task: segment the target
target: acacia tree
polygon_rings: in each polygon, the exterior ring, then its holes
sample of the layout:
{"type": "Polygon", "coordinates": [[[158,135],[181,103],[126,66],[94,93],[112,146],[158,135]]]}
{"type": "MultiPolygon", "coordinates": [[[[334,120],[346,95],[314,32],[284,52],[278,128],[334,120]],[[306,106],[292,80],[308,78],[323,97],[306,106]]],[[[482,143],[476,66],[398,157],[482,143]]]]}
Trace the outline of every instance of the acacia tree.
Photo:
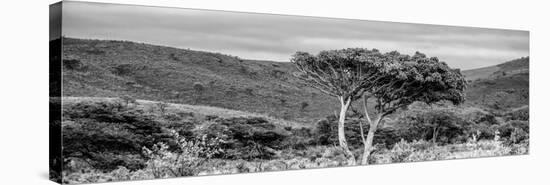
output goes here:
{"type": "Polygon", "coordinates": [[[427,58],[424,54],[417,52],[411,57],[407,55],[402,55],[395,51],[381,55],[383,56],[366,60],[368,62],[381,63],[373,66],[378,66],[378,73],[370,74],[373,80],[366,82],[365,81],[363,99],[365,115],[365,120],[369,124],[369,128],[366,139],[363,135],[364,149],[361,164],[368,164],[368,158],[372,150],[373,138],[380,122],[384,117],[417,101],[423,102],[430,104],[444,100],[452,102],[454,104],[458,104],[464,102],[464,96],[463,92],[466,86],[466,82],[459,69],[452,69],[445,63],[439,61],[437,57],[427,58]],[[374,110],[370,115],[367,106],[369,101],[375,103],[374,110]],[[377,62],[374,60],[382,60],[377,62]]]}
{"type": "Polygon", "coordinates": [[[365,139],[361,124],[361,135],[364,145],[364,149],[361,164],[368,164],[368,158],[371,152],[374,135],[381,120],[386,116],[417,101],[421,101],[429,104],[438,101],[447,100],[457,104],[464,101],[463,91],[466,83],[460,71],[449,68],[445,63],[434,57],[428,58],[424,54],[417,52],[414,56],[402,55],[396,51],[383,54],[375,49],[371,50],[360,48],[350,48],[339,50],[321,51],[318,55],[314,56],[304,52],[297,52],[292,59],[301,73],[300,77],[314,87],[325,93],[339,98],[341,106],[338,128],[339,143],[348,158],[348,164],[355,164],[355,158],[347,145],[344,129],[346,111],[351,103],[363,96],[365,119],[369,126],[369,130],[365,139]],[[370,101],[375,103],[374,111],[369,114],[367,103],[370,101]]]}
{"type": "Polygon", "coordinates": [[[349,165],[355,165],[355,158],[348,146],[345,135],[344,129],[346,113],[352,102],[360,98],[363,90],[365,82],[369,77],[365,74],[374,73],[368,71],[376,68],[369,67],[369,63],[365,62],[364,57],[379,52],[376,50],[370,50],[359,48],[349,48],[349,49],[322,51],[317,55],[312,55],[306,52],[298,52],[294,54],[291,60],[297,67],[300,72],[297,77],[303,80],[312,87],[317,89],[326,94],[337,98],[340,102],[340,111],[338,125],[338,138],[340,147],[344,150],[349,165]]]}

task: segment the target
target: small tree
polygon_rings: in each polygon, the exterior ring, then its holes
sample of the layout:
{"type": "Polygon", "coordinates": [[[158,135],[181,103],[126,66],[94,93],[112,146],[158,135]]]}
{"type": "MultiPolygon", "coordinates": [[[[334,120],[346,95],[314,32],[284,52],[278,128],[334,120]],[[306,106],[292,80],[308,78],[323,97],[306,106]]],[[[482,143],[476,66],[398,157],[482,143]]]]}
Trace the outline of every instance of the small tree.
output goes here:
{"type": "Polygon", "coordinates": [[[195,92],[196,97],[195,98],[195,103],[197,103],[202,94],[205,90],[205,88],[203,84],[199,82],[196,82],[193,84],[193,88],[195,92]]]}
{"type": "Polygon", "coordinates": [[[302,101],[300,105],[301,107],[300,106],[301,109],[299,110],[304,111],[309,105],[309,103],[304,101],[303,102],[302,101]]]}

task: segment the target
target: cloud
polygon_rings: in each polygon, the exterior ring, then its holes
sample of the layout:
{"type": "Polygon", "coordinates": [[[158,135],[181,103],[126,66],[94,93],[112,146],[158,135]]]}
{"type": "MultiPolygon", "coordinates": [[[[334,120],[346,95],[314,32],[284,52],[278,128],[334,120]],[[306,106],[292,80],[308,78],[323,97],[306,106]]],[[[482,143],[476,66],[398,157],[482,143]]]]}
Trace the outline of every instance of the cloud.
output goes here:
{"type": "Polygon", "coordinates": [[[299,50],[316,53],[322,50],[355,47],[377,48],[383,51],[395,50],[411,54],[415,51],[420,51],[432,56],[436,56],[445,61],[451,66],[466,69],[474,68],[497,64],[509,60],[529,55],[529,32],[523,31],[428,25],[356,20],[261,14],[155,7],[76,2],[65,2],[63,8],[63,34],[68,37],[126,40],[177,47],[220,52],[251,59],[287,61],[293,53],[299,50]]]}

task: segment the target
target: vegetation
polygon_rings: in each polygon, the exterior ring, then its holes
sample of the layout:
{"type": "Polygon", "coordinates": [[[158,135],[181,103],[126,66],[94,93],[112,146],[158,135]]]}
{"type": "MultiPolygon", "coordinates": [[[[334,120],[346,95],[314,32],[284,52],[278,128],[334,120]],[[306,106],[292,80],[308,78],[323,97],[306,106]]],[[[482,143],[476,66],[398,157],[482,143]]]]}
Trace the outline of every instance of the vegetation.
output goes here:
{"type": "MultiPolygon", "coordinates": [[[[292,126],[260,116],[240,117],[244,114],[218,114],[219,116],[192,113],[187,109],[174,104],[167,104],[163,114],[158,108],[151,112],[145,112],[151,107],[155,107],[160,103],[137,100],[138,106],[125,106],[115,99],[79,99],[64,101],[63,112],[64,156],[63,181],[71,183],[100,182],[211,174],[221,174],[340,166],[347,165],[348,160],[344,152],[337,144],[337,116],[330,116],[320,121],[313,128],[292,126]]],[[[490,113],[473,111],[469,109],[457,109],[450,106],[438,105],[430,109],[423,109],[416,105],[409,106],[410,110],[396,118],[396,127],[383,127],[376,132],[373,140],[374,148],[368,159],[370,164],[465,158],[485,156],[515,155],[528,153],[528,122],[514,119],[499,123],[488,117],[490,113]],[[435,143],[432,137],[432,124],[420,124],[425,120],[436,120],[442,122],[435,143]],[[448,113],[441,116],[435,116],[431,111],[448,113]],[[460,130],[451,132],[451,128],[460,130]],[[458,128],[452,125],[463,125],[458,128]]],[[[363,144],[359,124],[363,119],[357,115],[349,115],[345,129],[351,150],[356,155],[361,154],[363,144]]]]}
{"type": "Polygon", "coordinates": [[[365,113],[364,117],[369,126],[367,136],[362,139],[364,143],[364,151],[361,164],[368,164],[368,157],[372,150],[372,141],[380,120],[386,116],[417,101],[432,103],[444,100],[457,104],[464,102],[463,93],[466,83],[461,73],[457,70],[451,69],[443,62],[434,57],[428,58],[424,54],[417,52],[413,56],[403,55],[397,52],[381,53],[375,49],[371,50],[359,48],[351,48],[339,50],[321,51],[316,57],[307,53],[299,52],[294,55],[292,60],[297,66],[301,73],[300,77],[324,93],[337,97],[340,101],[340,112],[338,126],[339,145],[344,149],[351,165],[355,164],[355,158],[347,146],[344,128],[346,114],[351,102],[363,97],[364,109],[365,113]],[[375,102],[375,111],[369,114],[367,103],[370,98],[375,102]]]}
{"type": "Polygon", "coordinates": [[[64,70],[63,77],[63,96],[72,97],[108,97],[115,98],[127,95],[137,99],[141,99],[183,104],[190,104],[210,106],[269,115],[278,118],[288,117],[288,121],[311,123],[329,114],[338,108],[330,98],[314,89],[306,86],[297,78],[292,75],[296,70],[293,64],[286,62],[260,61],[237,59],[233,56],[216,53],[150,45],[146,44],[122,41],[87,40],[83,39],[63,38],[63,58],[69,60],[78,60],[85,70],[64,70]],[[310,104],[307,111],[301,112],[301,107],[294,104],[305,101],[310,104]],[[90,48],[106,52],[100,55],[92,55],[87,52],[90,48]],[[200,83],[204,88],[200,93],[195,88],[194,83],[200,83]],[[286,100],[286,104],[282,104],[280,99],[286,100]],[[316,92],[318,96],[310,96],[316,92]],[[285,115],[285,111],[293,113],[285,115]]]}
{"type": "Polygon", "coordinates": [[[87,40],[64,38],[63,88],[61,105],[55,101],[49,102],[54,106],[62,108],[62,121],[49,126],[60,127],[63,135],[63,159],[54,158],[50,162],[58,169],[64,169],[57,175],[66,183],[87,183],[217,174],[225,174],[345,166],[351,164],[377,164],[529,154],[529,130],[528,77],[528,57],[497,65],[495,71],[486,70],[461,72],[450,68],[443,62],[420,53],[410,56],[400,54],[396,52],[382,53],[377,50],[351,49],[324,51],[316,55],[299,52],[293,57],[293,63],[246,60],[223,54],[172,48],[122,41],[87,40]]]}

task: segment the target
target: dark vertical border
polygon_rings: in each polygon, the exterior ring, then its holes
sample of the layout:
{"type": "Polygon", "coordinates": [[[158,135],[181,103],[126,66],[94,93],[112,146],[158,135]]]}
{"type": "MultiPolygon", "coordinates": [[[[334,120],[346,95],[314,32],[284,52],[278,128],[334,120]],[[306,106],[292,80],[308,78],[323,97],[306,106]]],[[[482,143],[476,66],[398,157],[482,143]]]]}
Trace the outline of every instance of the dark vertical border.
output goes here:
{"type": "Polygon", "coordinates": [[[62,1],[54,4],[50,5],[49,10],[49,79],[49,176],[50,180],[58,183],[62,183],[62,168],[63,164],[62,155],[61,108],[61,99],[62,77],[61,73],[62,51],[62,1]]]}

